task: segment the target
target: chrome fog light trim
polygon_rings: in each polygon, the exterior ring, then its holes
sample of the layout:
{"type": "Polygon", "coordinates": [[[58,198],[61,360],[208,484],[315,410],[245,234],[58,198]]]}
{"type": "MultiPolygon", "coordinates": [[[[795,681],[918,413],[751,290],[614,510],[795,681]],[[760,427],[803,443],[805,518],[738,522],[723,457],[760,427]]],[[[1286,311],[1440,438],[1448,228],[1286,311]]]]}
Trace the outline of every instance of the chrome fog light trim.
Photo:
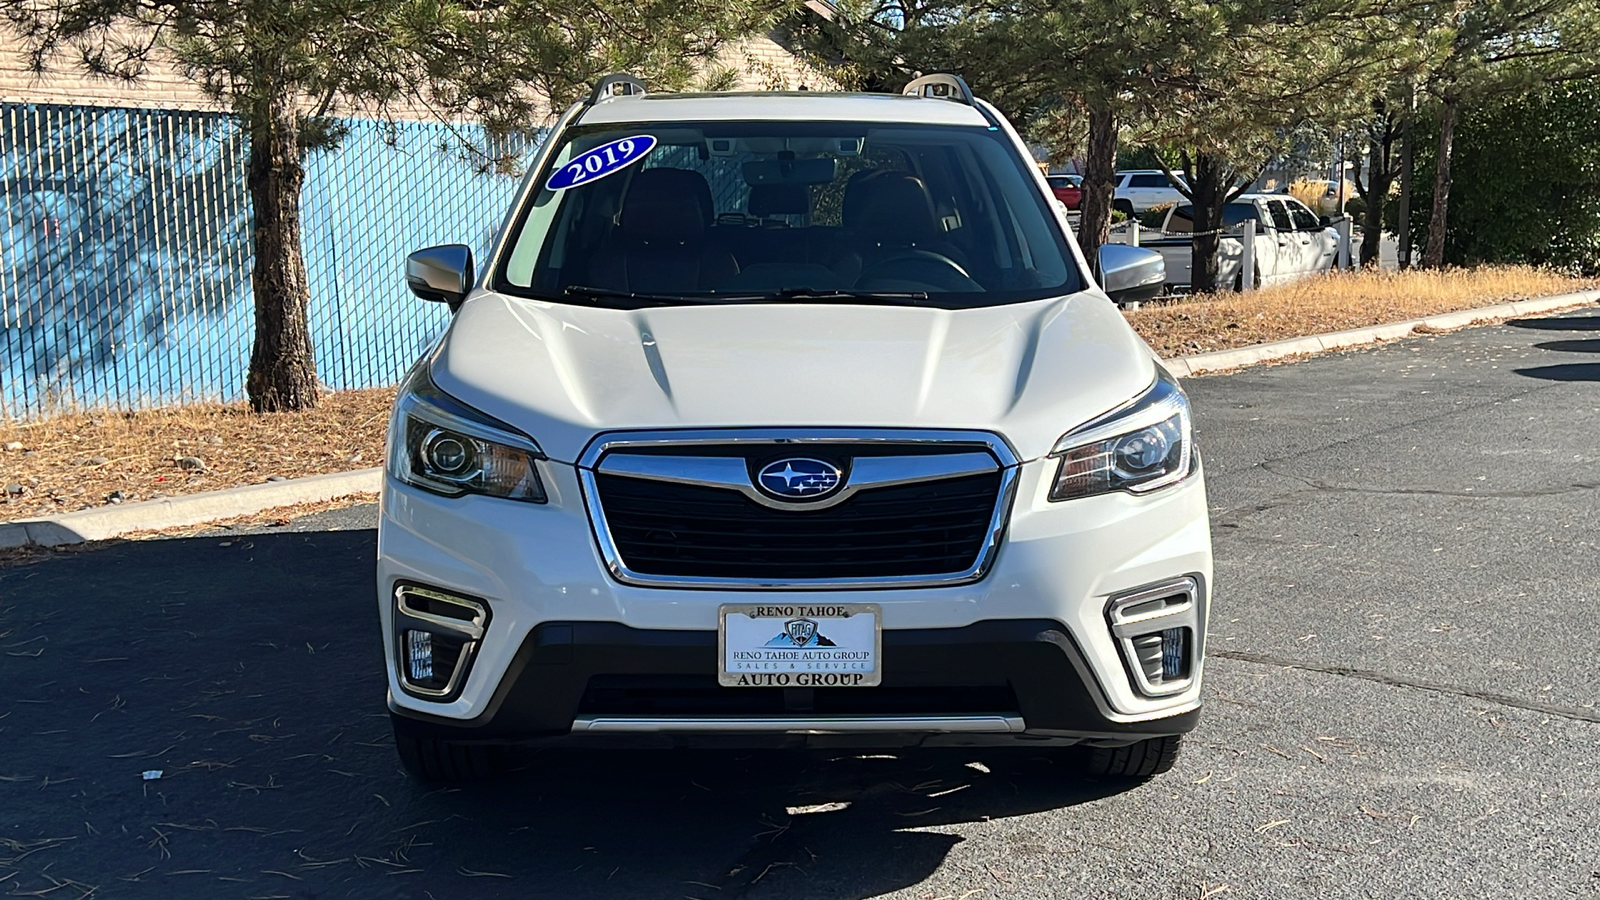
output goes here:
{"type": "Polygon", "coordinates": [[[1146,586],[1112,597],[1106,608],[1107,623],[1125,664],[1132,685],[1144,696],[1161,697],[1182,693],[1192,685],[1203,641],[1200,579],[1195,576],[1186,576],[1146,586]]]}
{"type": "Polygon", "coordinates": [[[459,695],[489,621],[490,609],[485,601],[402,582],[394,588],[394,626],[396,645],[396,670],[401,687],[407,694],[436,702],[448,702],[459,695]]]}

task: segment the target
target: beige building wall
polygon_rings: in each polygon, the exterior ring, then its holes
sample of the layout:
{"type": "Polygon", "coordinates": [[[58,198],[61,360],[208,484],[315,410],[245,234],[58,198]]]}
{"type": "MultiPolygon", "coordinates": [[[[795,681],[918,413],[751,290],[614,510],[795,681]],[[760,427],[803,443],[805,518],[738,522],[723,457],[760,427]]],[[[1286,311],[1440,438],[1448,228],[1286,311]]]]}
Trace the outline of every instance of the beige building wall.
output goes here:
{"type": "Polygon", "coordinates": [[[66,104],[188,110],[219,110],[217,106],[171,65],[152,66],[146,77],[135,83],[92,77],[74,72],[67,65],[55,65],[49,74],[41,76],[28,70],[26,55],[15,47],[15,39],[8,35],[12,39],[0,47],[0,102],[66,104]]]}
{"type": "MultiPolygon", "coordinates": [[[[226,111],[208,98],[171,65],[154,65],[139,82],[126,82],[78,74],[68,65],[54,65],[51,72],[42,76],[29,71],[24,53],[11,44],[0,46],[0,102],[66,104],[182,110],[226,111]]],[[[733,42],[722,50],[715,65],[735,71],[735,90],[838,90],[836,83],[782,46],[773,35],[764,35],[733,42]]],[[[424,109],[403,109],[396,111],[395,118],[428,121],[435,119],[424,109]]]]}
{"type": "Polygon", "coordinates": [[[738,74],[733,90],[750,91],[773,90],[839,90],[839,85],[832,78],[783,46],[774,35],[770,34],[745,39],[731,44],[720,52],[716,65],[732,69],[738,74]]]}

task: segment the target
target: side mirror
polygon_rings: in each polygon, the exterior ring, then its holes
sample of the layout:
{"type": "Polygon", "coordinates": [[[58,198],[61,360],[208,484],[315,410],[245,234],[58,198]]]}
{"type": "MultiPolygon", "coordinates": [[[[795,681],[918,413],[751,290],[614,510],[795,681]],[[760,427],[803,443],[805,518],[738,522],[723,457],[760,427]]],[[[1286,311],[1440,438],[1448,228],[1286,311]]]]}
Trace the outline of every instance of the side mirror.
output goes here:
{"type": "Polygon", "coordinates": [[[474,261],[470,248],[460,244],[451,244],[415,251],[406,257],[405,276],[407,285],[414,294],[423,300],[447,303],[453,312],[459,308],[474,283],[474,261]]]}
{"type": "Polygon", "coordinates": [[[1319,217],[1319,228],[1326,228],[1331,227],[1333,223],[1331,217],[1323,215],[1319,217]]]}
{"type": "Polygon", "coordinates": [[[1099,249],[1099,257],[1102,287],[1113,302],[1120,306],[1152,299],[1160,294],[1166,283],[1165,260],[1158,251],[1119,244],[1104,244],[1099,249]]]}

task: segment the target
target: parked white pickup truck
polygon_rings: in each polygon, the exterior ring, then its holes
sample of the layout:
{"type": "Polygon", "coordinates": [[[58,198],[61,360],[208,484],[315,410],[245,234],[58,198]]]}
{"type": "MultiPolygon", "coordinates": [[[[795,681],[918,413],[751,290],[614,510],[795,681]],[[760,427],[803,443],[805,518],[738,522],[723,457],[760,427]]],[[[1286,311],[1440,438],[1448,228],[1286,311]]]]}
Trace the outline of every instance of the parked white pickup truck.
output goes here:
{"type": "MultiPolygon", "coordinates": [[[[1328,219],[1317,215],[1295,198],[1282,195],[1247,193],[1225,206],[1221,226],[1225,232],[1220,242],[1218,285],[1240,287],[1243,222],[1256,219],[1255,255],[1253,282],[1255,286],[1284,282],[1331,269],[1336,265],[1338,236],[1328,219]]],[[[1146,231],[1139,242],[1142,247],[1158,250],[1164,258],[1169,286],[1191,285],[1193,214],[1192,204],[1182,204],[1169,209],[1159,235],[1146,231]]]]}

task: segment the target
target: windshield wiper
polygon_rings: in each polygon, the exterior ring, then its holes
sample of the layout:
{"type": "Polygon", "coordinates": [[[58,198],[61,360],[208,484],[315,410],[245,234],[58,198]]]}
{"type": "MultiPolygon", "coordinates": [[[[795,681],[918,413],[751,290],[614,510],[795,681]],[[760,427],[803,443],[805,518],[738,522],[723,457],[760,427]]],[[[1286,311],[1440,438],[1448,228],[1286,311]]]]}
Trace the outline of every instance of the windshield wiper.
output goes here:
{"type": "Polygon", "coordinates": [[[580,297],[595,300],[615,300],[662,304],[681,304],[715,302],[720,298],[710,295],[679,295],[646,293],[609,289],[583,285],[567,285],[562,293],[569,297],[580,297]]]}
{"type": "Polygon", "coordinates": [[[759,293],[716,295],[726,302],[850,301],[891,305],[900,304],[915,304],[927,300],[929,295],[925,292],[866,291],[849,289],[819,289],[800,287],[759,293]]]}
{"type": "Polygon", "coordinates": [[[675,304],[699,304],[814,301],[844,301],[890,305],[909,304],[914,305],[928,299],[927,292],[888,292],[824,289],[801,287],[764,292],[736,293],[657,294],[600,288],[583,285],[570,285],[564,288],[565,296],[601,300],[613,300],[670,305],[675,304]]]}

